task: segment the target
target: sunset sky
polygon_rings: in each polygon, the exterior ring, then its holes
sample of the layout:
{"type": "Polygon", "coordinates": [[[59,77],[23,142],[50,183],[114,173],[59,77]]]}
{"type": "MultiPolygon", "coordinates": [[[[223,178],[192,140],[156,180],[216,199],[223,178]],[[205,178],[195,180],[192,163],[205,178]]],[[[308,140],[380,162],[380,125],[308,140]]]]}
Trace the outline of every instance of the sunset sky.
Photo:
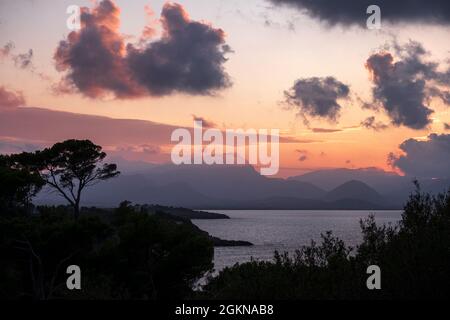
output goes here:
{"type": "Polygon", "coordinates": [[[450,154],[450,68],[450,21],[445,1],[427,1],[431,7],[442,5],[443,16],[434,16],[436,7],[418,13],[409,8],[400,14],[381,0],[382,26],[380,30],[370,30],[364,25],[368,16],[364,10],[358,15],[341,19],[341,15],[315,8],[317,15],[300,0],[190,0],[173,2],[140,0],[129,1],[25,0],[1,0],[0,6],[0,152],[14,152],[50,144],[65,138],[88,138],[104,146],[110,154],[130,160],[157,162],[170,161],[170,132],[177,127],[192,127],[193,116],[204,118],[220,129],[254,128],[279,129],[282,135],[280,176],[289,176],[317,169],[341,167],[352,168],[377,167],[387,170],[407,171],[422,160],[416,149],[439,162],[450,154]],[[65,25],[69,15],[65,11],[69,5],[84,6],[81,31],[72,31],[65,25]],[[116,121],[104,118],[152,121],[116,121]],[[408,138],[412,140],[398,148],[408,138]],[[80,114],[73,115],[53,111],[80,114]]]}

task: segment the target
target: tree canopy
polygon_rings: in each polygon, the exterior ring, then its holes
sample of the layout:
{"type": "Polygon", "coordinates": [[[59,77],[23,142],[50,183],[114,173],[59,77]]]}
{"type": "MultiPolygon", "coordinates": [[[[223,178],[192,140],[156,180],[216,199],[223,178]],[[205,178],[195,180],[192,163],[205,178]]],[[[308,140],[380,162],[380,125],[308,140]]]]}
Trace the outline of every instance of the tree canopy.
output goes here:
{"type": "Polygon", "coordinates": [[[23,153],[9,156],[10,160],[16,168],[20,168],[40,177],[47,185],[63,197],[70,205],[74,210],[75,216],[78,217],[80,212],[80,204],[83,190],[88,187],[92,186],[99,182],[118,176],[120,174],[115,164],[103,163],[107,153],[102,152],[102,147],[95,144],[88,140],[69,140],[55,144],[49,148],[31,153],[23,153]]]}
{"type": "Polygon", "coordinates": [[[45,182],[40,175],[23,167],[19,167],[15,166],[10,156],[0,155],[0,208],[9,209],[20,207],[27,207],[31,204],[31,199],[39,192],[45,183],[45,182]]]}

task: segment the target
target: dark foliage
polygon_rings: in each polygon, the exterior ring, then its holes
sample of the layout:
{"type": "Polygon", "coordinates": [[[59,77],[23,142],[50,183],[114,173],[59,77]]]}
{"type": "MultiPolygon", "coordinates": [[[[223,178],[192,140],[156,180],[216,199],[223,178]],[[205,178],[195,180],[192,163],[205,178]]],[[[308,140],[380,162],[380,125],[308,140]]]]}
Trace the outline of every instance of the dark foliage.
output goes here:
{"type": "Polygon", "coordinates": [[[31,203],[31,199],[40,191],[44,184],[44,182],[38,174],[31,172],[25,168],[21,168],[15,167],[13,162],[10,156],[0,155],[0,209],[5,213],[12,211],[17,211],[17,209],[28,209],[31,203]]]}
{"type": "Polygon", "coordinates": [[[405,206],[402,219],[398,226],[377,226],[373,215],[361,223],[363,242],[354,252],[340,240],[327,233],[320,245],[314,243],[297,251],[294,256],[276,253],[273,262],[253,262],[236,265],[223,271],[206,285],[200,297],[218,299],[405,299],[425,298],[430,299],[450,297],[450,192],[434,197],[421,193],[419,187],[405,206]],[[381,268],[382,290],[368,290],[366,286],[367,275],[366,270],[369,265],[377,265],[381,268]]]}
{"type": "Polygon", "coordinates": [[[97,183],[117,176],[120,174],[115,164],[103,163],[107,153],[102,152],[102,147],[95,144],[88,140],[69,140],[55,144],[49,148],[31,153],[26,152],[9,156],[9,160],[17,170],[26,171],[35,176],[39,176],[42,181],[49,187],[60,195],[72,206],[76,219],[79,215],[81,198],[84,189],[97,183]]]}
{"type": "Polygon", "coordinates": [[[160,216],[136,212],[125,203],[113,213],[103,213],[103,217],[109,216],[111,219],[101,219],[99,215],[82,214],[79,219],[74,219],[67,207],[40,207],[38,216],[19,215],[0,218],[0,284],[0,299],[134,299],[170,299],[185,298],[191,295],[194,282],[212,267],[213,247],[211,241],[188,224],[178,223],[160,216]],[[80,266],[82,273],[82,290],[69,291],[66,286],[66,267],[73,264],[80,266]]]}

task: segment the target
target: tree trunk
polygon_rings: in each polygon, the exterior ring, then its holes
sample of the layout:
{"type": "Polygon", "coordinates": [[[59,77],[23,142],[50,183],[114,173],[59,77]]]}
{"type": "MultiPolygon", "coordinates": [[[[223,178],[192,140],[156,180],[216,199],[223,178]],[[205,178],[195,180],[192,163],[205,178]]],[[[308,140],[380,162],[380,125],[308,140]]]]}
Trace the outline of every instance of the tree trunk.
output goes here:
{"type": "Polygon", "coordinates": [[[80,207],[79,202],[76,202],[74,205],[74,216],[76,220],[79,218],[80,212],[80,207]]]}

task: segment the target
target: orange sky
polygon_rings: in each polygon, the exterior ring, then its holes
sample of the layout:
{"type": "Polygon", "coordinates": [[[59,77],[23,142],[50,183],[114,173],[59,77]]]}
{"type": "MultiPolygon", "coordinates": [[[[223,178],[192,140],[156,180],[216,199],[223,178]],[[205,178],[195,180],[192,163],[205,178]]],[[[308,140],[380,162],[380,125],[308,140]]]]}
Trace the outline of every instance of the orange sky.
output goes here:
{"type": "MultiPolygon", "coordinates": [[[[379,122],[390,123],[386,113],[362,109],[358,97],[369,101],[373,84],[364,65],[369,56],[378,51],[395,38],[398,43],[405,43],[409,40],[419,41],[429,52],[427,59],[440,62],[444,68],[448,59],[450,31],[449,27],[420,25],[385,25],[379,31],[357,28],[327,27],[306,16],[288,9],[273,10],[264,6],[264,0],[241,1],[237,9],[235,4],[218,1],[179,1],[193,21],[201,21],[215,28],[221,28],[225,33],[225,41],[232,49],[224,66],[234,85],[213,96],[178,93],[161,97],[143,97],[136,99],[88,98],[77,92],[57,96],[51,89],[63,76],[55,68],[53,57],[59,42],[67,37],[70,31],[65,27],[67,5],[72,4],[93,7],[90,1],[44,1],[3,2],[0,6],[0,47],[12,40],[16,54],[33,49],[33,69],[19,69],[12,59],[0,59],[0,86],[22,92],[27,102],[27,106],[74,113],[103,116],[119,119],[140,119],[180,127],[192,127],[193,114],[215,123],[219,129],[255,128],[280,129],[282,135],[304,141],[297,143],[284,143],[281,147],[281,177],[327,167],[378,167],[392,171],[387,162],[389,152],[398,152],[398,146],[408,138],[423,139],[431,133],[445,133],[443,123],[450,123],[450,110],[437,97],[428,104],[435,111],[432,116],[433,122],[425,129],[415,130],[402,126],[380,131],[370,130],[359,125],[366,118],[374,114],[379,122]],[[308,128],[294,110],[288,110],[283,103],[283,92],[291,87],[297,78],[333,76],[351,88],[350,99],[338,101],[343,107],[338,122],[330,122],[325,119],[311,119],[308,128]],[[313,128],[335,129],[331,132],[314,132],[313,128]],[[287,21],[292,22],[294,29],[287,27],[287,21]],[[301,154],[306,155],[303,161],[299,160],[301,154]],[[273,22],[268,27],[266,20],[273,22]],[[7,12],[15,13],[7,17],[7,12]]],[[[128,41],[135,43],[149,19],[144,9],[148,4],[158,17],[164,1],[115,1],[121,10],[120,31],[128,41]]],[[[123,148],[132,145],[132,140],[114,147],[123,148]]],[[[137,160],[139,156],[134,153],[127,156],[137,160]]],[[[156,23],[157,28],[161,33],[161,26],[156,23]]],[[[35,141],[43,140],[37,135],[35,141]]]]}

